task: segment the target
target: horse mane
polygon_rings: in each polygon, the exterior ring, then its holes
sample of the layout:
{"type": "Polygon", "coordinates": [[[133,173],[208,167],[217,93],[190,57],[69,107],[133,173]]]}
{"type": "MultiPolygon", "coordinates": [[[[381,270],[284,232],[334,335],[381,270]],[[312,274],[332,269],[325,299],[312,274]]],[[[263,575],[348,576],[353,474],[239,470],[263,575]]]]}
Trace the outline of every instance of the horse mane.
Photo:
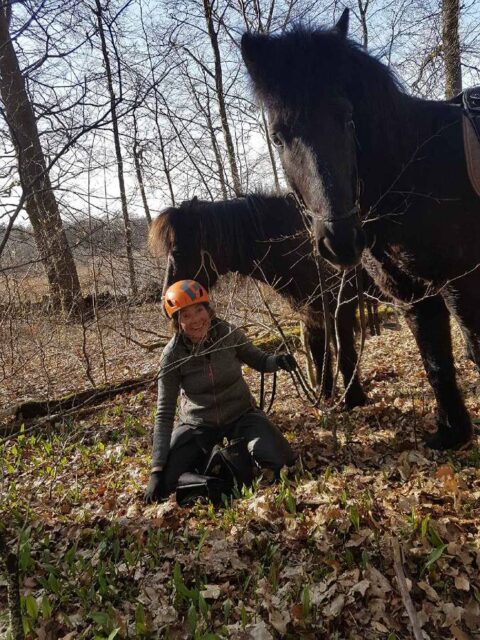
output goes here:
{"type": "MultiPolygon", "coordinates": [[[[326,100],[335,99],[336,95],[348,98],[354,106],[353,118],[358,132],[363,134],[363,143],[391,150],[398,150],[400,146],[408,143],[408,125],[407,102],[415,99],[409,97],[393,71],[352,40],[339,34],[335,29],[309,28],[300,24],[281,34],[270,35],[246,33],[242,39],[242,53],[253,83],[253,90],[259,100],[264,103],[268,110],[286,124],[309,122],[318,105],[326,100]]],[[[394,156],[387,162],[395,162],[394,156]]]]}
{"type": "Polygon", "coordinates": [[[174,227],[171,221],[171,219],[176,211],[174,207],[170,207],[163,210],[159,215],[152,223],[149,230],[147,244],[150,253],[155,256],[159,256],[170,253],[174,245],[175,241],[174,227]]]}
{"type": "MultiPolygon", "coordinates": [[[[280,34],[244,34],[247,45],[244,49],[247,66],[254,82],[254,89],[257,96],[268,105],[278,109],[283,106],[296,111],[304,111],[307,106],[312,104],[312,97],[319,97],[325,89],[330,93],[333,86],[346,87],[350,94],[365,98],[365,86],[375,99],[404,93],[404,89],[392,70],[363,49],[361,45],[348,38],[338,35],[335,29],[316,28],[312,29],[298,23],[288,31],[280,34]],[[253,45],[257,60],[252,59],[247,50],[253,45]]],[[[380,98],[379,111],[383,102],[380,98]]]]}
{"type": "Polygon", "coordinates": [[[212,255],[215,259],[225,254],[247,263],[256,257],[256,242],[266,239],[269,230],[265,230],[266,214],[274,201],[280,206],[285,206],[283,197],[269,196],[265,194],[251,194],[246,197],[214,202],[198,200],[197,198],[184,202],[178,207],[170,207],[164,210],[151,225],[148,244],[152,254],[159,255],[171,252],[182,237],[187,238],[212,255]]]}

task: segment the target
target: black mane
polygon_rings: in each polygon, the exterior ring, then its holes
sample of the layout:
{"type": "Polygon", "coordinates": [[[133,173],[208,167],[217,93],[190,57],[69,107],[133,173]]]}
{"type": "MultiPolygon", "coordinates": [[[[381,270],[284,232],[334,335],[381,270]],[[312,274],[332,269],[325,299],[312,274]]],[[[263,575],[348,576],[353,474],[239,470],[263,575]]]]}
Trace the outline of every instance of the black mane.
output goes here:
{"type": "Polygon", "coordinates": [[[196,198],[182,203],[180,207],[169,207],[154,222],[155,228],[150,235],[155,241],[154,253],[171,253],[183,238],[195,244],[216,258],[227,253],[231,259],[233,255],[239,263],[251,264],[257,256],[259,242],[291,233],[298,221],[295,216],[278,216],[278,212],[288,207],[295,211],[295,204],[282,196],[271,196],[264,194],[254,194],[241,198],[217,202],[203,201],[196,198]]]}
{"type": "MultiPolygon", "coordinates": [[[[318,105],[327,100],[344,97],[350,101],[354,110],[353,119],[358,131],[372,148],[378,145],[382,148],[396,148],[403,143],[402,135],[408,134],[408,102],[412,101],[391,69],[364,50],[361,46],[350,39],[339,35],[335,29],[310,29],[300,25],[282,34],[270,35],[245,33],[242,39],[242,53],[253,83],[253,90],[260,102],[282,122],[291,124],[308,122],[318,105]]],[[[395,158],[384,158],[389,165],[395,158]]]]}
{"type": "Polygon", "coordinates": [[[367,97],[376,102],[380,113],[384,103],[397,98],[399,93],[404,93],[403,87],[391,69],[365,51],[361,46],[350,39],[342,37],[333,29],[310,29],[302,25],[297,25],[287,32],[277,35],[268,35],[247,33],[243,36],[242,45],[247,64],[254,83],[254,90],[259,99],[275,109],[282,108],[302,112],[312,103],[312,99],[321,97],[325,91],[331,92],[332,88],[341,87],[360,100],[367,97]],[[249,52],[252,48],[261,58],[261,72],[256,72],[256,65],[249,64],[249,52]]]}

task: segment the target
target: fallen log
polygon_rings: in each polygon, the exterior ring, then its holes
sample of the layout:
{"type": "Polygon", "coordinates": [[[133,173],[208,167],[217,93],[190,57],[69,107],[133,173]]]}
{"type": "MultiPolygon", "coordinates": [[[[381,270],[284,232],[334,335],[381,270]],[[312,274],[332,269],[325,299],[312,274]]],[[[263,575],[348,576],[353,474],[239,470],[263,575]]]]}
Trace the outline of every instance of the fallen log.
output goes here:
{"type": "MultiPolygon", "coordinates": [[[[80,415],[84,416],[97,410],[104,401],[122,393],[141,389],[156,381],[158,372],[151,372],[137,378],[129,379],[121,382],[72,393],[57,399],[50,399],[45,401],[31,400],[9,407],[1,411],[0,420],[0,435],[9,436],[19,432],[23,424],[27,432],[34,428],[53,423],[72,415],[80,415]]],[[[254,344],[268,352],[274,352],[282,342],[277,336],[253,340],[254,344]]],[[[287,336],[287,341],[296,346],[298,327],[294,327],[287,336]]],[[[154,343],[153,348],[164,346],[164,342],[154,343]]]]}
{"type": "Polygon", "coordinates": [[[106,400],[122,393],[134,391],[155,383],[158,374],[151,372],[142,376],[117,383],[73,393],[59,399],[43,401],[30,400],[10,408],[9,413],[11,417],[7,424],[0,426],[1,432],[11,434],[19,431],[22,424],[27,425],[32,422],[39,420],[42,424],[60,419],[65,416],[80,412],[84,415],[106,400]]]}

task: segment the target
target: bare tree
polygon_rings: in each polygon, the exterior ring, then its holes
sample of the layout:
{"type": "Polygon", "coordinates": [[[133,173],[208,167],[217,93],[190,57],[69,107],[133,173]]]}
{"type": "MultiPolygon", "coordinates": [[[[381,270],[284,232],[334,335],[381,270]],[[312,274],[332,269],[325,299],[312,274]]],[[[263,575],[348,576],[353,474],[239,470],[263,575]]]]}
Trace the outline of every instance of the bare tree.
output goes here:
{"type": "Polygon", "coordinates": [[[222,126],[232,178],[234,191],[236,195],[242,195],[242,190],[240,176],[237,163],[235,150],[228,120],[224,91],[222,63],[217,30],[216,32],[213,16],[213,11],[216,0],[203,0],[203,4],[208,33],[214,57],[215,83],[217,98],[222,126]]]}
{"type": "Polygon", "coordinates": [[[99,35],[100,36],[103,59],[105,67],[108,89],[110,100],[112,125],[117,165],[117,171],[125,235],[125,245],[127,257],[129,273],[130,288],[132,296],[136,296],[138,292],[133,254],[132,236],[130,219],[128,211],[125,183],[123,161],[117,115],[117,99],[114,88],[113,77],[105,33],[104,12],[100,0],[95,0],[95,14],[97,18],[99,35]]]}
{"type": "Polygon", "coordinates": [[[65,233],[41,144],[35,114],[26,87],[25,81],[9,30],[12,7],[11,0],[0,0],[0,91],[4,107],[4,115],[9,127],[11,138],[15,148],[24,204],[32,226],[38,250],[47,275],[53,304],[67,316],[81,307],[82,302],[80,285],[74,260],[65,233]]]}
{"type": "Polygon", "coordinates": [[[461,92],[462,88],[461,54],[459,32],[459,17],[460,11],[459,0],[442,0],[442,22],[443,52],[445,72],[445,97],[448,99],[456,95],[461,92]]]}
{"type": "Polygon", "coordinates": [[[149,225],[152,223],[152,219],[145,190],[142,166],[143,148],[139,144],[137,118],[134,110],[133,115],[133,119],[134,129],[132,151],[134,159],[135,169],[137,180],[139,187],[146,217],[149,225]]]}

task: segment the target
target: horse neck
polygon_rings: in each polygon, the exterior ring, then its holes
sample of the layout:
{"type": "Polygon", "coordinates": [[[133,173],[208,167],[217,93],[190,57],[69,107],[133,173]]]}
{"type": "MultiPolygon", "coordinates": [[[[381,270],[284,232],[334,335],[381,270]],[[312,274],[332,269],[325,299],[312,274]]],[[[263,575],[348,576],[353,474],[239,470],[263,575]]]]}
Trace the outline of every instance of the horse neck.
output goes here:
{"type": "Polygon", "coordinates": [[[290,198],[280,197],[269,197],[265,202],[263,217],[263,227],[265,232],[263,241],[256,242],[256,256],[252,270],[244,275],[249,275],[259,281],[269,284],[283,296],[303,305],[315,289],[316,274],[314,264],[310,259],[311,245],[306,229],[306,223],[303,219],[300,211],[290,198]]]}
{"type": "Polygon", "coordinates": [[[224,275],[230,272],[235,272],[245,275],[249,275],[255,264],[254,246],[257,239],[263,240],[261,232],[262,224],[261,218],[257,220],[249,209],[247,200],[243,198],[212,203],[215,208],[211,210],[210,215],[206,221],[201,223],[208,232],[201,232],[200,242],[204,252],[204,260],[211,260],[218,275],[224,275]]]}
{"type": "Polygon", "coordinates": [[[457,126],[461,117],[461,110],[457,107],[441,101],[429,101],[411,97],[398,91],[391,109],[385,109],[385,117],[374,120],[368,110],[360,108],[361,115],[357,129],[359,141],[359,175],[365,187],[363,206],[368,209],[392,189],[399,190],[412,188],[412,173],[419,175],[420,163],[426,161],[444,164],[443,171],[447,173],[451,171],[460,179],[458,169],[463,153],[463,147],[457,126]],[[446,142],[448,138],[449,153],[442,153],[442,147],[446,142]],[[457,149],[458,154],[451,154],[452,147],[457,149]],[[447,165],[452,165],[450,170],[447,165]]]}

